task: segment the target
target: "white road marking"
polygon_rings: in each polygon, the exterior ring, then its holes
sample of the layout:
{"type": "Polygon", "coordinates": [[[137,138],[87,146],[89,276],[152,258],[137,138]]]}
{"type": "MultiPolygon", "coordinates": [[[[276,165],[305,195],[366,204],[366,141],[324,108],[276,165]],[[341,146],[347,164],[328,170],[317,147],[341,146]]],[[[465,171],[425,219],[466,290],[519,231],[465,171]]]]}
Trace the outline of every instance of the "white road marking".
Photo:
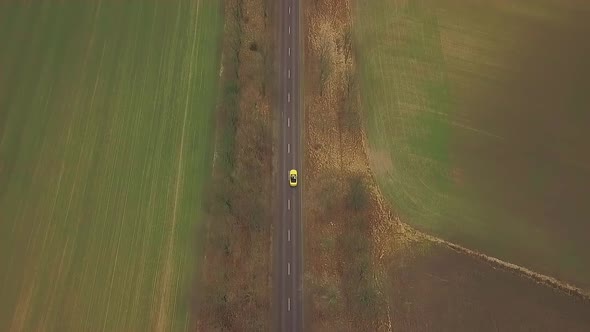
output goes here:
{"type": "Polygon", "coordinates": [[[291,240],[291,236],[290,235],[291,233],[289,228],[288,233],[288,240],[290,243],[291,240]]]}
{"type": "Polygon", "coordinates": [[[288,11],[290,15],[291,13],[291,6],[289,6],[288,11]]]}
{"type": "Polygon", "coordinates": [[[288,153],[290,153],[290,144],[288,144],[288,153]]]}
{"type": "Polygon", "coordinates": [[[290,275],[290,271],[291,271],[290,267],[290,263],[288,263],[288,275],[290,275]]]}
{"type": "Polygon", "coordinates": [[[291,301],[290,300],[290,296],[288,299],[288,311],[290,311],[290,305],[291,301]]]}
{"type": "Polygon", "coordinates": [[[289,46],[288,51],[288,55],[291,56],[291,49],[289,46]]]}
{"type": "Polygon", "coordinates": [[[288,30],[289,36],[291,33],[291,28],[289,25],[288,30]]]}
{"type": "Polygon", "coordinates": [[[290,118],[288,118],[288,127],[290,127],[290,118]]]}
{"type": "Polygon", "coordinates": [[[290,198],[288,201],[288,210],[290,210],[290,198]]]}
{"type": "Polygon", "coordinates": [[[288,93],[288,103],[290,103],[290,93],[288,93]]]}
{"type": "Polygon", "coordinates": [[[288,78],[290,79],[291,78],[290,69],[288,71],[288,78]]]}

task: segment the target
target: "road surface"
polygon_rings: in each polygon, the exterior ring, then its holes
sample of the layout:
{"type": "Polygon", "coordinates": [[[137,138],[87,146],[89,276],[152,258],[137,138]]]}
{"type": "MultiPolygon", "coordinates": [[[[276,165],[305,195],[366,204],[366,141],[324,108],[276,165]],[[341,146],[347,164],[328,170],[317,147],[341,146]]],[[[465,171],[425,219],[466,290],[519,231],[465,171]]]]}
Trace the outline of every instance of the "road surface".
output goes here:
{"type": "Polygon", "coordinates": [[[302,252],[301,195],[302,185],[300,120],[301,108],[299,71],[300,67],[299,8],[299,0],[279,0],[279,18],[278,22],[279,30],[279,92],[277,109],[280,125],[279,133],[280,139],[278,154],[279,158],[278,179],[277,219],[275,219],[273,276],[273,303],[274,331],[302,331],[303,314],[302,307],[302,252]],[[288,181],[288,172],[292,169],[298,169],[298,187],[290,188],[288,181]]]}

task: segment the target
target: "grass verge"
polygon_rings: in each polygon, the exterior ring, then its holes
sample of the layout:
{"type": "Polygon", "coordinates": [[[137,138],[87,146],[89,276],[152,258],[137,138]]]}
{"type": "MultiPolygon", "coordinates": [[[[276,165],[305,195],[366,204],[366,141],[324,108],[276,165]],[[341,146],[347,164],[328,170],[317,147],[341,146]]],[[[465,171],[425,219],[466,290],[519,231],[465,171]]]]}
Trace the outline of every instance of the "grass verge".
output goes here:
{"type": "Polygon", "coordinates": [[[207,238],[204,249],[204,259],[194,298],[197,317],[196,330],[203,331],[227,330],[262,331],[270,329],[270,265],[271,215],[272,157],[272,116],[270,106],[269,69],[272,65],[271,21],[267,13],[273,10],[272,4],[264,0],[231,0],[225,2],[225,22],[221,78],[223,94],[218,104],[216,144],[212,179],[208,186],[209,200],[207,206],[207,238]]]}

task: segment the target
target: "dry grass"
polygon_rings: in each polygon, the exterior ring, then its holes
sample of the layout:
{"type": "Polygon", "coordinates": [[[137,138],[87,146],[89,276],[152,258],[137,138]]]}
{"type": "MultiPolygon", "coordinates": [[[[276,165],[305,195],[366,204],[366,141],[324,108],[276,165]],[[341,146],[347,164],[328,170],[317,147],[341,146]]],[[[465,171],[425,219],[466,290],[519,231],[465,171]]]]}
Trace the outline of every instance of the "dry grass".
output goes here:
{"type": "Polygon", "coordinates": [[[306,329],[316,331],[346,331],[371,330],[376,329],[380,302],[377,285],[374,278],[373,261],[376,256],[372,233],[375,225],[384,211],[376,208],[379,204],[370,176],[367,158],[363,148],[357,107],[358,103],[352,58],[348,1],[307,1],[305,14],[307,42],[306,46],[305,123],[305,180],[306,186],[305,197],[306,205],[304,231],[305,268],[306,329]]]}

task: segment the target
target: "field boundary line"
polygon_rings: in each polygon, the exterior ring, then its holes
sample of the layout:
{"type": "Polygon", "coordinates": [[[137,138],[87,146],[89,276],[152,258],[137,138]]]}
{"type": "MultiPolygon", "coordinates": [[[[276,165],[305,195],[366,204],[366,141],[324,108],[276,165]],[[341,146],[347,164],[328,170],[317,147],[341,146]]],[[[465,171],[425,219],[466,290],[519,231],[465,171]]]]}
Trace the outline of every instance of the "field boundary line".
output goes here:
{"type": "Polygon", "coordinates": [[[562,281],[550,276],[539,273],[525,267],[496,258],[451,242],[435,236],[417,230],[408,224],[400,220],[398,216],[392,219],[402,228],[404,234],[411,234],[413,239],[420,239],[442,245],[454,251],[477,259],[485,262],[494,267],[533,281],[538,284],[544,285],[581,300],[590,304],[590,292],[584,290],[569,283],[562,281]]]}
{"type": "MultiPolygon", "coordinates": [[[[420,231],[403,221],[396,215],[392,211],[380,189],[371,165],[369,162],[368,167],[368,172],[371,179],[371,186],[376,198],[381,211],[385,212],[387,221],[397,225],[401,229],[401,233],[407,236],[411,240],[424,240],[444,246],[458,253],[466,255],[484,262],[493,267],[533,281],[538,284],[546,286],[578,299],[585,303],[590,304],[590,291],[575,286],[567,282],[558,280],[557,278],[542,274],[522,266],[502,260],[497,258],[443,239],[420,231]]],[[[364,152],[368,157],[369,146],[367,134],[365,130],[361,130],[361,139],[364,152]]]]}

